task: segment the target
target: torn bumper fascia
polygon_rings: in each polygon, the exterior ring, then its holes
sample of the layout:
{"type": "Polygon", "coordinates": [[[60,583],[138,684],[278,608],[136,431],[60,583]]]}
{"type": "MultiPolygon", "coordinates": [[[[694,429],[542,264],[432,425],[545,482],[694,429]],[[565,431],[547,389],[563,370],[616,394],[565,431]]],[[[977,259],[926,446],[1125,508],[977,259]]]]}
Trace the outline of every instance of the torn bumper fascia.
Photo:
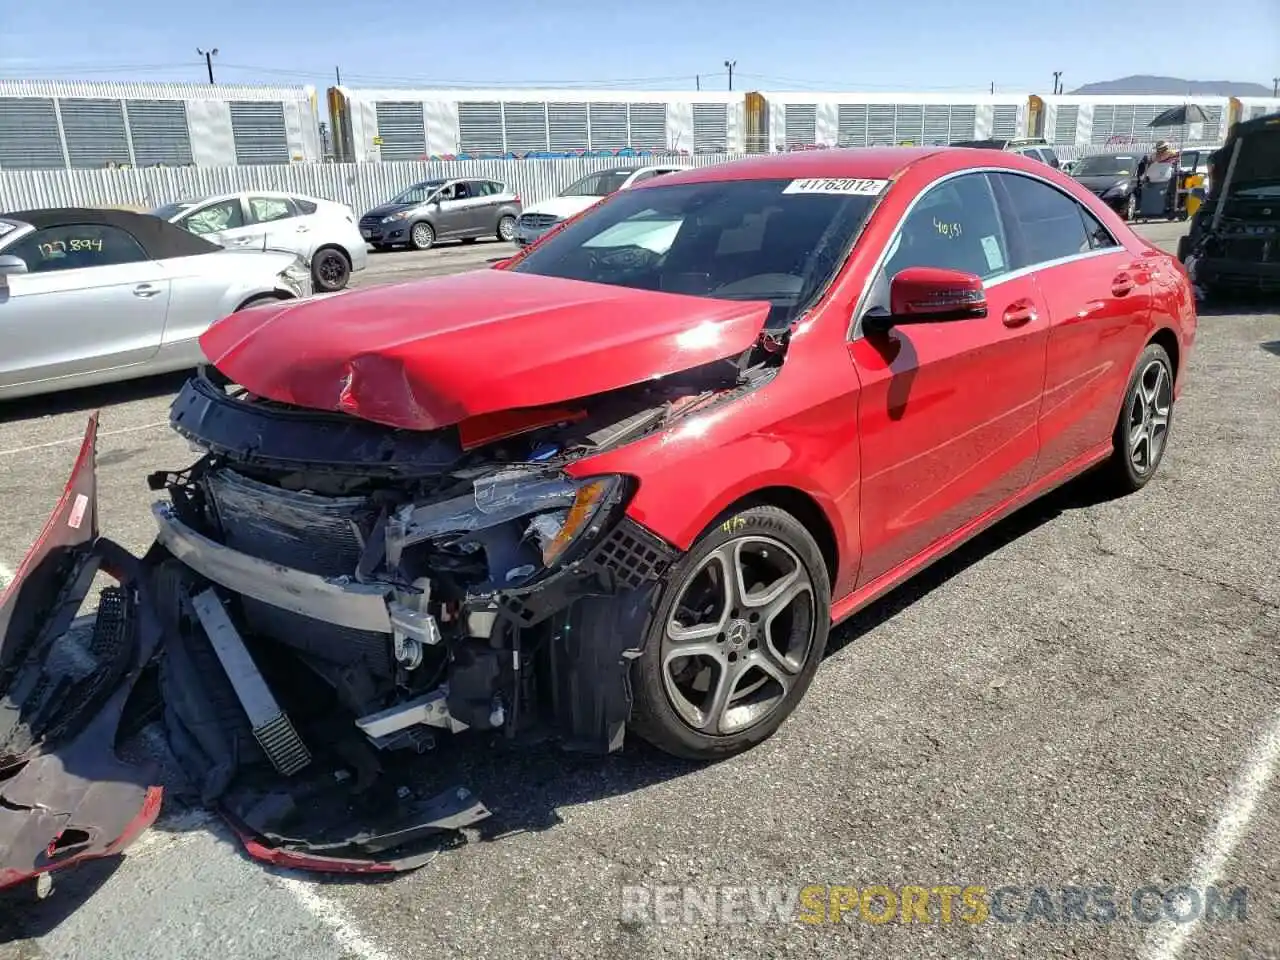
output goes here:
{"type": "Polygon", "coordinates": [[[153,771],[121,762],[113,750],[124,707],[138,678],[160,644],[160,630],[149,610],[146,584],[138,561],[117,545],[98,536],[94,460],[98,418],[92,417],[74,468],[57,507],[0,600],[0,889],[73,864],[118,854],[151,825],[159,814],[163,792],[153,771]],[[112,662],[114,686],[94,690],[90,676],[87,702],[74,699],[82,692],[64,673],[52,682],[42,656],[68,630],[99,569],[118,580],[138,617],[112,662]],[[71,715],[59,732],[59,716],[45,716],[52,703],[71,715]],[[42,737],[37,725],[43,725],[51,735],[42,737]]]}
{"type": "MultiPolygon", "coordinates": [[[[97,416],[91,419],[71,477],[54,512],[0,600],[0,888],[16,885],[77,862],[119,854],[156,821],[164,791],[153,769],[120,762],[114,750],[125,707],[142,672],[173,638],[166,635],[147,564],[98,534],[95,465],[97,416]],[[53,642],[64,637],[100,570],[118,580],[133,615],[126,630],[118,631],[120,654],[105,673],[90,671],[82,675],[98,681],[84,699],[79,687],[67,684],[59,658],[47,656],[53,642]]],[[[391,872],[415,869],[433,854],[420,848],[432,838],[488,818],[490,812],[465,789],[455,788],[431,799],[411,799],[362,815],[338,797],[342,829],[311,836],[280,832],[272,813],[295,803],[282,793],[260,795],[262,802],[245,806],[219,799],[215,806],[254,858],[276,865],[328,872],[391,872]]]]}

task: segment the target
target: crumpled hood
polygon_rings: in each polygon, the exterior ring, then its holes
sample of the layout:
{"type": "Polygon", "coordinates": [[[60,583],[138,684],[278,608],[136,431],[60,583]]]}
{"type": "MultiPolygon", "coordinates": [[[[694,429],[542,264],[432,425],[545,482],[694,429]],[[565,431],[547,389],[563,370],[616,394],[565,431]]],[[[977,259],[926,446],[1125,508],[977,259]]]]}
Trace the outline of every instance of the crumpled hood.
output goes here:
{"type": "Polygon", "coordinates": [[[473,416],[510,409],[558,403],[620,388],[741,353],[754,343],[768,315],[769,303],[723,301],[495,270],[478,271],[357,291],[339,297],[271,304],[237,312],[212,325],[199,342],[213,366],[249,391],[277,401],[315,409],[339,411],[394,427],[422,430],[448,426],[473,416]]]}
{"type": "Polygon", "coordinates": [[[593,206],[605,198],[592,196],[577,196],[573,197],[555,197],[524,207],[523,214],[534,214],[551,215],[561,219],[566,219],[579,213],[593,206]]]}

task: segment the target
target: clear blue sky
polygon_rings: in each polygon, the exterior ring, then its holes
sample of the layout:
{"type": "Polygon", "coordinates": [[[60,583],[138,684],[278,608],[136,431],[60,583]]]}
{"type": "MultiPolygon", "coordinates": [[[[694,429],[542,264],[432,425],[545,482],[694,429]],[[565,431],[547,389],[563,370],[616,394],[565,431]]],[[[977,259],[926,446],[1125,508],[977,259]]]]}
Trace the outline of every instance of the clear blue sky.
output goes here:
{"type": "Polygon", "coordinates": [[[691,89],[698,73],[706,90],[726,87],[724,60],[737,60],[734,88],[842,90],[988,90],[1050,91],[1054,70],[1062,70],[1067,90],[1083,83],[1138,73],[1265,83],[1280,75],[1280,0],[1160,0],[1151,4],[1118,0],[991,0],[963,3],[923,0],[872,3],[835,0],[741,0],[737,2],[569,0],[413,4],[383,0],[312,0],[280,4],[265,0],[122,0],[112,3],[71,0],[51,4],[0,0],[0,78],[204,81],[204,65],[195,48],[219,48],[214,68],[219,82],[331,84],[336,65],[349,86],[587,86],[656,89],[691,89]]]}

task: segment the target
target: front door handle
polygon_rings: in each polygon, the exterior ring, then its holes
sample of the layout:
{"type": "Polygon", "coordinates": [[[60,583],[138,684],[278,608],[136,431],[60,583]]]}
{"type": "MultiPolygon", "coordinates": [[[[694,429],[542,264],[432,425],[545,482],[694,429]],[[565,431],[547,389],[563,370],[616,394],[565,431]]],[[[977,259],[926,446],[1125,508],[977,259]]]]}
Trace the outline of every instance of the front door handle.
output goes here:
{"type": "Polygon", "coordinates": [[[1038,314],[1033,303],[1028,300],[1020,300],[1009,305],[1005,310],[1002,317],[1002,321],[1006,327],[1019,327],[1037,319],[1038,314]]]}
{"type": "Polygon", "coordinates": [[[133,290],[134,295],[141,298],[148,298],[153,297],[161,292],[160,288],[148,283],[144,283],[136,286],[133,290]]]}
{"type": "Polygon", "coordinates": [[[1112,294],[1119,297],[1125,296],[1133,290],[1135,285],[1133,278],[1126,272],[1121,272],[1113,278],[1112,285],[1112,294]]]}

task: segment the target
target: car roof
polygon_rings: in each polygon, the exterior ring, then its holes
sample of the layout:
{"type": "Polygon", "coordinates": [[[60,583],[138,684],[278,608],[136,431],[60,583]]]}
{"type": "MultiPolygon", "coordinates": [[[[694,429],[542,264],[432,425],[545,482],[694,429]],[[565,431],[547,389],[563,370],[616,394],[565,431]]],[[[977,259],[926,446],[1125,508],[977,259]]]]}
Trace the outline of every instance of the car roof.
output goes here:
{"type": "Polygon", "coordinates": [[[26,223],[37,229],[42,229],[76,224],[113,227],[125,231],[136,239],[150,259],[163,259],[204,254],[221,250],[218,246],[166,221],[152,215],[130,211],[95,208],[63,207],[15,212],[4,215],[8,219],[26,223]]]}
{"type": "Polygon", "coordinates": [[[864,148],[838,148],[762,156],[693,168],[684,168],[657,181],[647,182],[639,187],[646,189],[660,185],[731,180],[833,178],[890,179],[915,162],[947,151],[972,157],[973,151],[961,150],[950,151],[944,147],[868,147],[864,148]]]}

